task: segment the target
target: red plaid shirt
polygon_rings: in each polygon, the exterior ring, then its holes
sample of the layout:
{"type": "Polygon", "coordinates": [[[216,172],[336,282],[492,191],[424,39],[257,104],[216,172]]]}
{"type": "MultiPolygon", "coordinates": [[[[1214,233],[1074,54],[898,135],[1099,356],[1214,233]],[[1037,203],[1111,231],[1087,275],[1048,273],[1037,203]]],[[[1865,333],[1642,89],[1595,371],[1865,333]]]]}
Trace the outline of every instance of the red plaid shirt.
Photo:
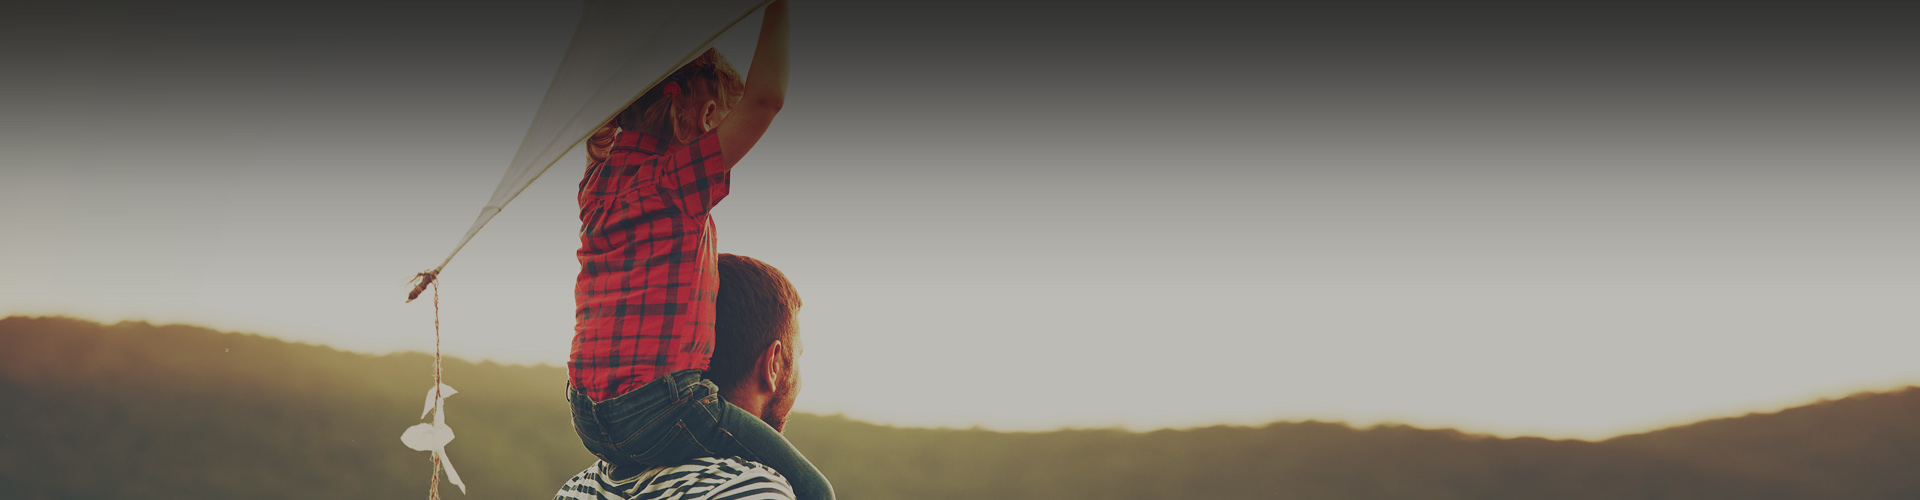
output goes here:
{"type": "Polygon", "coordinates": [[[711,132],[684,146],[669,148],[663,138],[641,133],[621,131],[605,164],[590,165],[579,191],[582,245],[577,254],[582,267],[576,283],[576,330],[569,361],[569,382],[597,402],[613,398],[667,373],[684,369],[707,369],[712,355],[715,296],[718,283],[714,228],[708,212],[729,192],[729,172],[723,161],[717,136],[711,132]]]}

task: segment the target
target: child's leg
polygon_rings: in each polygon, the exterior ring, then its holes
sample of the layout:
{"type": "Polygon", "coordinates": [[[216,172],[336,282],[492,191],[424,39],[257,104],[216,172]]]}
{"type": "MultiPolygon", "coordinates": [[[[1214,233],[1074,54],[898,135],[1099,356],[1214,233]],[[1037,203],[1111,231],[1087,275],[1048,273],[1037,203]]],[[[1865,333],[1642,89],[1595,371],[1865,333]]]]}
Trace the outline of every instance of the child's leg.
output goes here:
{"type": "Polygon", "coordinates": [[[833,500],[832,487],[825,477],[779,433],[758,418],[721,398],[715,386],[699,371],[687,370],[668,374],[620,396],[596,403],[569,387],[569,398],[576,430],[588,450],[614,467],[613,477],[628,476],[652,467],[680,465],[694,458],[738,456],[771,467],[790,481],[798,500],[833,500]]]}
{"type": "Polygon", "coordinates": [[[830,483],[800,452],[777,431],[755,416],[737,406],[717,398],[710,400],[702,398],[701,405],[712,419],[691,419],[684,422],[698,442],[715,452],[713,456],[737,456],[769,466],[788,479],[798,500],[833,500],[834,496],[830,483]]]}
{"type": "Polygon", "coordinates": [[[701,404],[701,399],[720,399],[703,386],[712,386],[699,376],[699,372],[689,370],[662,376],[640,387],[611,399],[595,402],[569,386],[568,395],[575,429],[588,451],[612,466],[615,476],[630,475],[652,467],[680,465],[691,459],[716,455],[692,438],[683,421],[706,419],[708,412],[701,404]]]}

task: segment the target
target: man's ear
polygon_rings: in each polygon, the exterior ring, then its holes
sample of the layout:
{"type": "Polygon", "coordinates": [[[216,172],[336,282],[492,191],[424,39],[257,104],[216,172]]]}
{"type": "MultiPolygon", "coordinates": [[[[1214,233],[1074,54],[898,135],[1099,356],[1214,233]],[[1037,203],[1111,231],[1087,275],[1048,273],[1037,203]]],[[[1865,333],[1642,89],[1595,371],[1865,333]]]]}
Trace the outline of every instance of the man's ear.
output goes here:
{"type": "Polygon", "coordinates": [[[703,105],[701,117],[702,132],[710,131],[719,125],[719,118],[717,115],[717,103],[713,100],[709,100],[703,105]]]}
{"type": "Polygon", "coordinates": [[[758,359],[757,382],[763,385],[770,394],[778,392],[788,360],[782,354],[784,350],[784,344],[782,340],[776,340],[763,351],[758,359]]]}

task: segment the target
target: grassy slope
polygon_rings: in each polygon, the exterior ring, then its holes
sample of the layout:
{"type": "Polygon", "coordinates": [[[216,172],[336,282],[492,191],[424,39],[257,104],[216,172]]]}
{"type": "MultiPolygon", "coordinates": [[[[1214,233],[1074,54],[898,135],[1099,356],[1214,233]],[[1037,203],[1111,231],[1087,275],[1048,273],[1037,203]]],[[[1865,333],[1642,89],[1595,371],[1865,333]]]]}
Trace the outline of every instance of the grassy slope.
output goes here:
{"type": "MultiPolygon", "coordinates": [[[[796,415],[788,435],[833,479],[842,499],[1047,498],[1581,499],[1586,498],[1916,498],[1919,491],[1920,390],[1826,402],[1773,414],[1712,421],[1602,442],[1505,439],[1396,426],[1360,430],[1337,424],[1310,422],[1136,433],[1108,430],[1019,433],[881,426],[835,417],[796,415]]],[[[0,481],[7,498],[240,498],[420,498],[428,470],[426,454],[405,449],[396,437],[414,423],[431,376],[425,354],[367,356],[251,335],[225,334],[188,326],[104,325],[62,318],[0,319],[0,481]]],[[[476,498],[550,498],[559,482],[592,461],[573,438],[560,394],[565,372],[557,367],[506,366],[447,360],[446,375],[462,392],[449,400],[449,424],[459,433],[449,450],[476,498]]]]}
{"type": "MultiPolygon", "coordinates": [[[[430,356],[407,354],[373,357],[249,335],[221,334],[194,327],[127,323],[106,327],[72,319],[0,319],[0,399],[10,403],[1,408],[0,489],[22,497],[205,498],[266,496],[284,498],[416,498],[424,494],[430,467],[425,453],[406,449],[397,439],[404,429],[418,422],[425,389],[432,385],[430,356]]],[[[506,366],[446,360],[445,374],[461,392],[448,400],[448,424],[458,432],[449,452],[477,498],[549,498],[559,482],[592,461],[573,439],[561,393],[565,373],[558,368],[506,366]]]]}

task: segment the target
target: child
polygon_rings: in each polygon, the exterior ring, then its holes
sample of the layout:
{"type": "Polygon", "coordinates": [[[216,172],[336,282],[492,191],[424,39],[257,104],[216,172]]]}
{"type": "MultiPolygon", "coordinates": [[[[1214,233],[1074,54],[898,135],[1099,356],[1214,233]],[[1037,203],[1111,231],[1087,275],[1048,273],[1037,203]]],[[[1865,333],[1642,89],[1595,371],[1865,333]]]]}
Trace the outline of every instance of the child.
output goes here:
{"type": "Polygon", "coordinates": [[[738,456],[773,467],[791,482],[800,500],[831,500],[831,488],[823,476],[774,429],[738,407],[721,400],[715,385],[703,377],[713,351],[714,300],[718,282],[714,230],[709,212],[728,192],[731,168],[762,136],[783,102],[786,76],[787,0],[776,0],[765,9],[760,37],[746,82],[712,49],[670,75],[589,139],[590,166],[580,185],[582,266],[576,285],[576,331],[569,362],[569,400],[576,429],[587,449],[625,475],[708,456],[738,456]]]}

